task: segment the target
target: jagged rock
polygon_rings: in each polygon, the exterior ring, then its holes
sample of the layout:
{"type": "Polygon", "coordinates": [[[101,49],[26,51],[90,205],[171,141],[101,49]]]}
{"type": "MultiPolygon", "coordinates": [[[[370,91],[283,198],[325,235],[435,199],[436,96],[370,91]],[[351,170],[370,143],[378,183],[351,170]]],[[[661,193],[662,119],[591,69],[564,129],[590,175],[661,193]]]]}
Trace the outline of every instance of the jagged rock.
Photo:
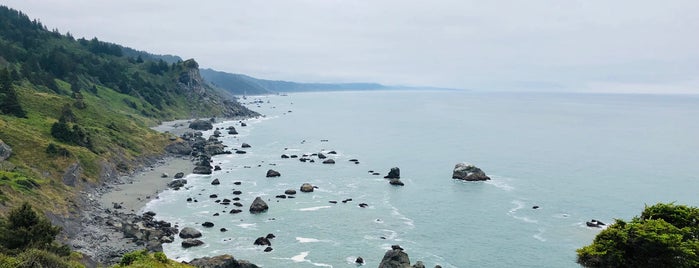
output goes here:
{"type": "Polygon", "coordinates": [[[207,221],[207,222],[202,223],[202,226],[205,227],[210,228],[214,226],[214,223],[210,222],[207,221]]]}
{"type": "Polygon", "coordinates": [[[185,184],[187,184],[187,180],[185,179],[176,179],[174,180],[169,182],[167,185],[169,188],[178,189],[182,187],[184,187],[185,184]]]}
{"type": "Polygon", "coordinates": [[[402,248],[398,247],[396,248],[397,245],[393,245],[391,250],[387,251],[384,256],[378,267],[381,268],[410,268],[410,262],[408,254],[404,253],[402,248]]]}
{"type": "Polygon", "coordinates": [[[270,252],[274,249],[273,248],[268,246],[268,248],[267,246],[264,250],[264,252],[270,252]]]}
{"type": "Polygon", "coordinates": [[[207,120],[195,120],[189,124],[189,128],[196,130],[203,130],[201,131],[213,129],[213,125],[211,121],[207,120]]]}
{"type": "Polygon", "coordinates": [[[214,179],[211,183],[211,185],[220,185],[220,183],[219,179],[214,179]]]}
{"type": "Polygon", "coordinates": [[[224,145],[220,143],[215,143],[213,144],[209,143],[204,146],[204,150],[207,154],[212,156],[215,155],[226,154],[225,145],[224,145]]]}
{"type": "Polygon", "coordinates": [[[246,143],[242,143],[241,148],[251,148],[251,146],[250,145],[246,143]]]}
{"type": "Polygon", "coordinates": [[[490,178],[479,168],[471,164],[465,163],[456,164],[454,169],[452,179],[458,179],[468,181],[481,181],[490,180],[490,178]]]}
{"type": "Polygon", "coordinates": [[[252,203],[249,209],[250,213],[256,214],[258,213],[265,212],[269,208],[267,204],[265,203],[261,197],[256,197],[254,201],[252,203]]]}
{"type": "Polygon", "coordinates": [[[254,245],[269,246],[271,246],[271,242],[267,238],[263,237],[259,237],[254,241],[254,245]]]}
{"type": "Polygon", "coordinates": [[[184,239],[193,238],[198,238],[202,236],[201,232],[191,227],[184,227],[179,233],[179,237],[184,239]]]}
{"type": "Polygon", "coordinates": [[[425,266],[423,262],[421,261],[417,261],[413,266],[412,264],[412,268],[425,268],[425,266]]]}
{"type": "Polygon", "coordinates": [[[264,237],[268,239],[273,239],[277,237],[273,234],[271,233],[269,233],[264,237]]]}
{"type": "Polygon", "coordinates": [[[72,165],[67,168],[62,178],[63,183],[68,186],[74,187],[81,176],[82,170],[81,165],[78,163],[73,163],[72,165]]]}
{"type": "Polygon", "coordinates": [[[217,165],[213,167],[215,168],[213,170],[215,171],[219,171],[223,169],[218,165],[217,165]]]}
{"type": "Polygon", "coordinates": [[[256,265],[243,260],[236,260],[233,256],[229,255],[221,255],[219,256],[198,258],[194,259],[187,264],[199,268],[260,268],[256,265]]]}
{"type": "Polygon", "coordinates": [[[355,259],[355,263],[360,264],[364,264],[364,259],[362,257],[358,257],[355,259]]]}
{"type": "Polygon", "coordinates": [[[309,183],[305,183],[301,185],[300,190],[302,192],[312,192],[314,191],[314,187],[310,184],[309,183]]]}
{"type": "Polygon", "coordinates": [[[335,164],[335,161],[332,159],[328,159],[326,160],[325,160],[321,163],[326,164],[335,164]]]}
{"type": "Polygon", "coordinates": [[[278,177],[282,175],[277,171],[270,169],[267,172],[266,177],[278,177]]]}
{"type": "Polygon", "coordinates": [[[322,153],[318,153],[317,156],[319,159],[324,159],[328,157],[326,156],[322,153]]]}
{"type": "Polygon", "coordinates": [[[170,144],[165,147],[165,151],[172,154],[179,155],[189,155],[191,154],[193,149],[192,148],[190,144],[186,142],[176,142],[170,144]]]}
{"type": "Polygon", "coordinates": [[[179,179],[184,177],[184,173],[183,172],[180,172],[176,173],[174,177],[175,179],[179,179]]]}
{"type": "Polygon", "coordinates": [[[296,190],[292,189],[287,189],[284,193],[287,195],[294,195],[296,194],[296,190]]]}
{"type": "Polygon", "coordinates": [[[398,167],[395,167],[391,168],[387,176],[386,176],[383,178],[390,179],[399,179],[400,177],[400,170],[398,167]]]}
{"type": "Polygon", "coordinates": [[[12,148],[1,140],[0,141],[0,162],[4,161],[5,160],[11,156],[12,152],[12,148]]]}
{"type": "Polygon", "coordinates": [[[191,239],[186,239],[181,242],[181,246],[184,248],[188,248],[202,245],[205,243],[200,240],[196,239],[193,239],[189,238],[191,239]]]}

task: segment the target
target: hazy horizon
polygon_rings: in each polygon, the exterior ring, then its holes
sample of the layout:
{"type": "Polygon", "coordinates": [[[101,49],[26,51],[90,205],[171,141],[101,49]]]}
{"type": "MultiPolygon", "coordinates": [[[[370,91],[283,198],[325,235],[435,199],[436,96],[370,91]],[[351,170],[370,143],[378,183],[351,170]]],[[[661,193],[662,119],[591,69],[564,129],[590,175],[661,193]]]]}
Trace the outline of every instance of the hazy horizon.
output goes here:
{"type": "Polygon", "coordinates": [[[47,1],[31,0],[7,0],[2,4],[26,13],[30,18],[39,20],[49,28],[81,37],[98,39],[158,54],[171,54],[196,59],[202,67],[266,79],[306,82],[373,82],[389,85],[422,86],[484,90],[633,93],[699,93],[699,22],[699,2],[686,0],[663,3],[652,1],[541,1],[531,2],[511,1],[437,1],[428,3],[397,1],[324,1],[304,0],[278,1],[221,1],[198,3],[186,1],[140,1],[98,2],[86,0],[47,1]]]}

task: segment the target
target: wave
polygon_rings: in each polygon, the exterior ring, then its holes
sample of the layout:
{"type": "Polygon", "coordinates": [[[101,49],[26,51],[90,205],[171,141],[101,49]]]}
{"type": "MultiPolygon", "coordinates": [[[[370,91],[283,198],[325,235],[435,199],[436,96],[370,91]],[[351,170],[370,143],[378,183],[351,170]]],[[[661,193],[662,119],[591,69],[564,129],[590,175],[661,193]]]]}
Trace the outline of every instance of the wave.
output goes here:
{"type": "Polygon", "coordinates": [[[541,236],[545,233],[545,229],[541,228],[539,228],[539,233],[538,233],[532,236],[536,239],[542,242],[546,242],[546,239],[541,236]]]}
{"type": "Polygon", "coordinates": [[[312,238],[296,237],[296,240],[300,243],[310,243],[323,242],[323,241],[318,239],[312,238]]]}
{"type": "Polygon", "coordinates": [[[318,207],[313,207],[297,209],[299,211],[316,211],[321,209],[330,208],[333,206],[316,206],[318,207]]]}
{"type": "Polygon", "coordinates": [[[255,229],[256,225],[256,223],[243,223],[236,225],[244,229],[255,229]]]}
{"type": "Polygon", "coordinates": [[[515,188],[507,183],[505,180],[508,180],[506,179],[497,177],[493,177],[493,179],[485,181],[484,183],[490,185],[495,186],[495,187],[509,192],[514,190],[515,188]]]}
{"type": "Polygon", "coordinates": [[[299,254],[288,259],[296,263],[307,262],[315,266],[322,267],[330,267],[332,268],[333,266],[329,264],[320,263],[316,263],[306,259],[310,252],[308,251],[304,251],[306,252],[302,252],[299,254]]]}

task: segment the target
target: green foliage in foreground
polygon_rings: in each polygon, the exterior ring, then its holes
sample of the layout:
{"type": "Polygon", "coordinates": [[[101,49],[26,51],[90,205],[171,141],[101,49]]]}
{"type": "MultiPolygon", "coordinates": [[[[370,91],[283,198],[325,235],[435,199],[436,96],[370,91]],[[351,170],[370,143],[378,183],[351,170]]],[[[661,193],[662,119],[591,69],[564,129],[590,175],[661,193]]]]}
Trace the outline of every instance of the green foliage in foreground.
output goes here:
{"type": "Polygon", "coordinates": [[[586,267],[699,267],[699,208],[680,205],[660,203],[649,207],[647,205],[640,217],[635,217],[629,222],[618,220],[597,235],[592,244],[577,250],[578,256],[577,262],[586,267]]]}
{"type": "Polygon", "coordinates": [[[128,253],[123,256],[119,264],[114,267],[146,268],[178,268],[193,267],[188,265],[182,264],[172,260],[169,260],[164,253],[158,252],[150,254],[145,250],[141,250],[128,253]]]}
{"type": "Polygon", "coordinates": [[[58,244],[54,241],[55,237],[60,231],[60,227],[53,226],[49,221],[36,213],[28,203],[21,204],[21,206],[10,211],[6,218],[0,219],[0,268],[9,267],[84,267],[77,260],[80,254],[72,254],[67,246],[58,244]]]}

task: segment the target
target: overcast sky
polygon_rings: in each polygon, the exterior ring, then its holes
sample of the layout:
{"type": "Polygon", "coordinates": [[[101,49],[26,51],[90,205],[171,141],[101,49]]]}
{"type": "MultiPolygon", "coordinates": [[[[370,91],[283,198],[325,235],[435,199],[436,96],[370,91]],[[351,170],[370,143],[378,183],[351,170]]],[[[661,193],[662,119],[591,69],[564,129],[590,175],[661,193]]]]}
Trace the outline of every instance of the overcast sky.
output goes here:
{"type": "Polygon", "coordinates": [[[428,86],[490,90],[645,92],[699,93],[699,0],[479,0],[443,0],[421,1],[391,0],[214,0],[204,1],[178,0],[2,0],[3,4],[21,11],[64,33],[69,32],[76,37],[95,38],[158,54],[172,54],[197,60],[201,66],[234,73],[243,73],[260,78],[312,82],[377,82],[392,85],[428,86]]]}

